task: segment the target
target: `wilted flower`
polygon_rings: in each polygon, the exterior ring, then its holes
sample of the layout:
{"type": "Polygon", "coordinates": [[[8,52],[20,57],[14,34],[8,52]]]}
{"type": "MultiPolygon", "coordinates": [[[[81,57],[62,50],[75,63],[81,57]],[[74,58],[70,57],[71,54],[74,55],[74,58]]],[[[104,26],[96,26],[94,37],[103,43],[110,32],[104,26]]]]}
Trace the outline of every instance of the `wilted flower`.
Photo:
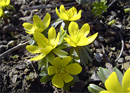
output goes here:
{"type": "Polygon", "coordinates": [[[4,6],[2,7],[7,6],[10,4],[10,0],[0,0],[0,6],[4,6]]]}
{"type": "Polygon", "coordinates": [[[49,25],[50,23],[51,17],[49,13],[46,13],[45,17],[44,18],[42,22],[41,19],[36,15],[33,16],[33,24],[29,23],[25,23],[27,22],[23,23],[23,27],[27,30],[26,33],[30,34],[34,34],[36,32],[41,32],[45,30],[49,25]]]}
{"type": "Polygon", "coordinates": [[[105,86],[107,90],[99,92],[102,93],[130,93],[130,68],[128,69],[127,70],[124,75],[123,78],[122,83],[121,85],[117,76],[116,72],[112,72],[112,73],[105,82],[105,86]]]}
{"type": "Polygon", "coordinates": [[[34,36],[34,38],[36,41],[38,45],[38,46],[31,45],[27,45],[26,48],[29,52],[34,53],[41,53],[41,54],[29,60],[34,60],[35,61],[39,60],[43,58],[53,50],[57,45],[59,41],[60,34],[59,32],[56,38],[56,32],[54,27],[52,27],[49,29],[48,36],[48,40],[43,34],[39,33],[35,33],[34,36]]]}
{"type": "Polygon", "coordinates": [[[90,30],[90,27],[88,23],[87,25],[87,23],[83,25],[81,29],[79,30],[78,24],[76,22],[72,22],[69,24],[68,31],[70,35],[71,36],[68,35],[64,38],[67,43],[71,46],[75,47],[80,46],[84,46],[89,44],[93,42],[97,36],[98,34],[99,33],[95,33],[95,34],[88,37],[85,37],[89,34],[90,30]]]}
{"type": "Polygon", "coordinates": [[[71,62],[71,58],[72,57],[68,56],[62,59],[60,57],[56,57],[52,63],[51,61],[52,66],[49,66],[48,69],[48,74],[50,75],[54,75],[52,79],[52,84],[57,87],[59,88],[63,88],[64,86],[64,82],[67,83],[72,81],[73,79],[74,78],[70,75],[75,75],[79,74],[82,70],[82,67],[77,63],[75,63],[69,64],[70,60],[71,62]]]}
{"type": "Polygon", "coordinates": [[[61,4],[60,9],[60,13],[57,8],[57,6],[55,10],[56,10],[56,14],[63,20],[70,21],[75,21],[81,18],[81,9],[77,14],[77,9],[74,7],[73,7],[68,10],[65,9],[63,4],[62,6],[61,4]]]}

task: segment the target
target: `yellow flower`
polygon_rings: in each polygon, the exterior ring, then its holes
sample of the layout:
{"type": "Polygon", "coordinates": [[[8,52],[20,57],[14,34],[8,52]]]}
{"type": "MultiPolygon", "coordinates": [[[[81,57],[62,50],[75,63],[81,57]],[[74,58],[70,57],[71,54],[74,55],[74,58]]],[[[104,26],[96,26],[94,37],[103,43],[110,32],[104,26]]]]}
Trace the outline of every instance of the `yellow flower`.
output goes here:
{"type": "Polygon", "coordinates": [[[41,60],[43,58],[53,50],[57,45],[59,41],[60,34],[59,32],[56,38],[56,32],[54,27],[51,27],[48,32],[48,40],[43,34],[39,33],[35,33],[34,36],[34,38],[36,41],[38,45],[38,46],[31,45],[27,45],[26,48],[30,53],[41,53],[41,54],[29,60],[38,61],[36,60],[41,60]]]}
{"type": "Polygon", "coordinates": [[[70,60],[71,62],[71,58],[72,57],[68,56],[62,59],[60,57],[56,57],[52,63],[51,61],[52,66],[49,66],[48,69],[48,74],[50,75],[54,75],[52,79],[52,84],[57,87],[59,88],[63,88],[64,86],[64,82],[67,83],[72,81],[73,79],[74,78],[70,75],[75,75],[79,74],[82,70],[82,67],[77,63],[75,63],[69,64],[70,60]]]}
{"type": "Polygon", "coordinates": [[[87,37],[85,37],[89,34],[90,30],[90,27],[88,23],[87,25],[87,23],[82,26],[80,30],[79,29],[78,24],[75,22],[71,22],[69,25],[68,29],[70,36],[68,35],[64,38],[67,43],[71,46],[75,47],[80,46],[84,46],[89,44],[93,42],[97,36],[98,34],[99,33],[95,33],[94,35],[87,37]]]}
{"type": "Polygon", "coordinates": [[[4,6],[2,7],[7,6],[10,4],[10,0],[0,0],[0,6],[4,6]]]}
{"type": "Polygon", "coordinates": [[[23,27],[27,30],[26,33],[30,34],[34,34],[36,32],[41,32],[45,30],[49,25],[50,23],[51,17],[49,13],[46,13],[46,14],[43,21],[41,21],[41,19],[36,15],[33,16],[33,24],[29,23],[25,23],[27,22],[23,23],[23,27]]]}
{"type": "Polygon", "coordinates": [[[113,72],[108,78],[105,82],[105,86],[107,90],[99,92],[102,93],[130,93],[130,68],[128,69],[127,70],[124,75],[123,77],[122,84],[120,84],[120,83],[117,76],[116,72],[113,72]]]}
{"type": "Polygon", "coordinates": [[[56,14],[63,20],[70,21],[75,21],[81,18],[81,9],[77,14],[77,9],[74,7],[73,7],[68,10],[65,9],[63,4],[62,6],[61,4],[60,9],[60,13],[57,8],[57,6],[55,10],[56,10],[56,14]]]}

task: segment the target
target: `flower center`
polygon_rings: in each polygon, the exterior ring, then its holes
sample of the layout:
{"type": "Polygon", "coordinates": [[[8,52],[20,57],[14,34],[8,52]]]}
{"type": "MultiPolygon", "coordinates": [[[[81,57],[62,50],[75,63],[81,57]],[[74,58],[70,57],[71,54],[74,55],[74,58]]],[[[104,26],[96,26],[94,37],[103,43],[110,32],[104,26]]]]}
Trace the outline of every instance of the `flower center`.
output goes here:
{"type": "Polygon", "coordinates": [[[57,69],[57,73],[61,75],[65,74],[66,72],[66,67],[64,66],[59,66],[57,69]]]}

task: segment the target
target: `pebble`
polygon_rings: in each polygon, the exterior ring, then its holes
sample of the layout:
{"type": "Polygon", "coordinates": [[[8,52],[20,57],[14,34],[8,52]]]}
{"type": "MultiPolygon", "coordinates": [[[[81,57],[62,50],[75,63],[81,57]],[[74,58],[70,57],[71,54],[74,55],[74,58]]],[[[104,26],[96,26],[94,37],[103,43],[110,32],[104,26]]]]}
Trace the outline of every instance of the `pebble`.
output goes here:
{"type": "Polygon", "coordinates": [[[110,47],[110,50],[115,51],[116,47],[110,47]]]}
{"type": "Polygon", "coordinates": [[[125,60],[127,61],[130,60],[130,56],[125,56],[125,60]]]}
{"type": "Polygon", "coordinates": [[[17,77],[17,75],[13,75],[12,80],[11,78],[12,82],[12,83],[16,83],[18,75],[17,77]]]}
{"type": "Polygon", "coordinates": [[[95,47],[99,47],[100,45],[98,41],[96,40],[92,43],[94,43],[95,47]]]}
{"type": "Polygon", "coordinates": [[[121,63],[125,62],[124,61],[124,58],[119,58],[118,62],[121,63]]]}
{"type": "Polygon", "coordinates": [[[125,45],[127,49],[130,49],[130,44],[128,44],[126,43],[125,45]]]}
{"type": "Polygon", "coordinates": [[[101,53],[102,53],[102,49],[96,49],[96,52],[101,53]]]}
{"type": "Polygon", "coordinates": [[[102,36],[98,36],[98,40],[101,42],[105,41],[104,40],[104,37],[102,36]]]}

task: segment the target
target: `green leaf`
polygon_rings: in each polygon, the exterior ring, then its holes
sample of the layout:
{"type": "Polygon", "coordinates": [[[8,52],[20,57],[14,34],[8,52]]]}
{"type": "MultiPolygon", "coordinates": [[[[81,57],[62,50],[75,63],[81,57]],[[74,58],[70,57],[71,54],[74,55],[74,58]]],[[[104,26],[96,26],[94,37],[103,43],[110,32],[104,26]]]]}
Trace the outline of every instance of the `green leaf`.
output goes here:
{"type": "Polygon", "coordinates": [[[76,62],[80,63],[80,59],[78,54],[78,50],[74,49],[76,48],[71,48],[70,51],[70,56],[72,57],[72,61],[75,62],[76,62]]]}
{"type": "Polygon", "coordinates": [[[91,93],[99,93],[99,92],[104,90],[104,89],[94,84],[89,84],[88,89],[91,93]]]}
{"type": "Polygon", "coordinates": [[[60,45],[64,40],[64,38],[66,34],[66,32],[60,29],[60,37],[58,45],[60,45]]]}
{"type": "Polygon", "coordinates": [[[53,53],[51,51],[47,56],[49,62],[52,62],[53,61],[55,57],[53,53]]]}
{"type": "Polygon", "coordinates": [[[53,52],[58,56],[62,58],[66,57],[68,53],[69,52],[67,52],[63,50],[58,49],[54,49],[53,52]]]}
{"type": "Polygon", "coordinates": [[[74,81],[72,81],[68,83],[65,83],[63,89],[65,90],[69,90],[70,88],[70,86],[74,85],[74,81]]]}
{"type": "Polygon", "coordinates": [[[52,75],[48,75],[43,77],[40,79],[40,82],[47,82],[51,80],[52,79],[52,75]]]}
{"type": "Polygon", "coordinates": [[[45,65],[45,60],[43,59],[39,61],[38,62],[38,69],[39,71],[41,67],[45,65]]]}
{"type": "Polygon", "coordinates": [[[82,64],[86,66],[86,65],[89,61],[92,62],[92,58],[90,56],[88,52],[85,48],[85,47],[84,48],[83,46],[78,48],[79,50],[79,56],[82,64]]]}
{"type": "Polygon", "coordinates": [[[121,71],[115,67],[113,69],[116,73],[120,83],[122,86],[122,81],[123,75],[121,71]]]}
{"type": "Polygon", "coordinates": [[[63,22],[63,20],[59,19],[57,19],[56,22],[54,22],[51,26],[55,27],[56,28],[59,24],[63,22]]]}
{"type": "Polygon", "coordinates": [[[46,77],[46,72],[44,71],[43,70],[40,74],[40,76],[44,77],[45,75],[46,77]]]}
{"type": "Polygon", "coordinates": [[[101,80],[104,84],[105,82],[105,81],[109,76],[111,73],[108,69],[100,67],[98,69],[97,75],[98,73],[98,76],[101,80]]]}

